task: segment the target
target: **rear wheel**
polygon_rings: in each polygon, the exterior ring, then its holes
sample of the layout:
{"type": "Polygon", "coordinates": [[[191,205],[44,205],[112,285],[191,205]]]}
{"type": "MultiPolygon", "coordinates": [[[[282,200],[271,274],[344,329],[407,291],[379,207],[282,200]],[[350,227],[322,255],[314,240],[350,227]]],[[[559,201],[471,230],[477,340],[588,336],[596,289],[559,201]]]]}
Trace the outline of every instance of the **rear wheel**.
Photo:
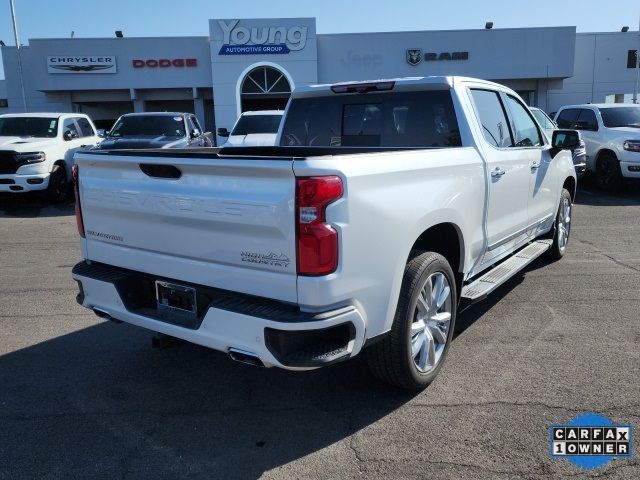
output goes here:
{"type": "Polygon", "coordinates": [[[69,193],[69,182],[67,177],[67,173],[64,167],[60,165],[54,165],[52,172],[50,173],[49,184],[46,193],[50,201],[54,203],[59,203],[65,200],[69,193]]]}
{"type": "Polygon", "coordinates": [[[617,190],[622,186],[623,180],[619,162],[616,156],[611,153],[603,153],[598,159],[596,169],[596,176],[598,187],[606,191],[613,191],[617,190]]]}
{"type": "Polygon", "coordinates": [[[407,263],[395,317],[390,332],[384,339],[367,349],[367,359],[372,373],[383,381],[399,387],[411,389],[422,389],[431,383],[437,375],[446,356],[453,335],[457,305],[457,295],[454,274],[448,262],[442,255],[432,252],[413,252],[411,260],[407,263]]]}

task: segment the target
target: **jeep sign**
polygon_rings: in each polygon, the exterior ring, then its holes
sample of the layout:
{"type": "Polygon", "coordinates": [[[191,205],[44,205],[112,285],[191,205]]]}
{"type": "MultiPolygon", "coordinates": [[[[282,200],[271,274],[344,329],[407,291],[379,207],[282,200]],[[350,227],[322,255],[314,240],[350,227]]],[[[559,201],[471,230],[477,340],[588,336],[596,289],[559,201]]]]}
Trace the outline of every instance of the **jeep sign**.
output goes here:
{"type": "Polygon", "coordinates": [[[305,48],[307,38],[307,27],[296,26],[288,27],[255,27],[249,28],[238,26],[240,20],[233,20],[228,23],[220,19],[218,23],[223,33],[223,44],[218,55],[240,55],[263,54],[287,54],[291,51],[299,51],[305,48]]]}

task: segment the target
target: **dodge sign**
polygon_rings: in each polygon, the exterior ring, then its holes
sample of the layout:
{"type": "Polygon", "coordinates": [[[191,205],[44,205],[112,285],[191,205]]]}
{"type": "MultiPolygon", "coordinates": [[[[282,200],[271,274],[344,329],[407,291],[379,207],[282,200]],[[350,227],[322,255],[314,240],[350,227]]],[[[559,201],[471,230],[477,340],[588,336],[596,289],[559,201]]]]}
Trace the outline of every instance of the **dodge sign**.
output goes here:
{"type": "Polygon", "coordinates": [[[115,56],[109,55],[67,55],[63,56],[51,56],[47,57],[47,69],[49,73],[63,73],[67,74],[80,73],[117,73],[116,61],[115,56]]]}

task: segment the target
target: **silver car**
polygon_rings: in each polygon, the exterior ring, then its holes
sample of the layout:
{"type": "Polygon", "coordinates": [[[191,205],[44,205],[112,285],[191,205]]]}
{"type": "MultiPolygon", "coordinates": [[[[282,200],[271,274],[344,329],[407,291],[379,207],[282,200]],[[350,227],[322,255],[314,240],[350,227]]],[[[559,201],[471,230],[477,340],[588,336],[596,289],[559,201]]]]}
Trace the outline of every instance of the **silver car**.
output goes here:
{"type": "MultiPolygon", "coordinates": [[[[558,128],[557,124],[541,109],[534,107],[530,107],[530,110],[540,125],[544,130],[549,140],[551,139],[553,131],[558,128]]],[[[586,152],[584,139],[580,138],[580,147],[572,151],[572,156],[575,169],[577,173],[584,173],[586,168],[586,152]]]]}

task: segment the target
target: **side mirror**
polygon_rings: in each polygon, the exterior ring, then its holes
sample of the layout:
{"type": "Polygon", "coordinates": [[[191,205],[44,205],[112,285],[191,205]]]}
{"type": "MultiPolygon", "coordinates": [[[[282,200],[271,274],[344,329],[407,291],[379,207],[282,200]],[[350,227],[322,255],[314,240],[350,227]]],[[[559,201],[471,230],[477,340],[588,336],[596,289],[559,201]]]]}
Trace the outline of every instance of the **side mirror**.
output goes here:
{"type": "Polygon", "coordinates": [[[97,136],[101,138],[105,138],[107,134],[106,130],[104,129],[98,129],[97,132],[97,136]]]}
{"type": "Polygon", "coordinates": [[[68,130],[64,132],[63,137],[65,141],[69,141],[78,138],[78,136],[77,132],[69,130],[68,130]]]}
{"type": "Polygon", "coordinates": [[[572,150],[577,149],[580,145],[580,141],[581,141],[579,132],[574,130],[554,130],[552,136],[552,148],[556,150],[572,150]]]}
{"type": "Polygon", "coordinates": [[[229,137],[230,133],[227,129],[228,128],[218,128],[217,131],[218,136],[223,137],[229,137]]]}

